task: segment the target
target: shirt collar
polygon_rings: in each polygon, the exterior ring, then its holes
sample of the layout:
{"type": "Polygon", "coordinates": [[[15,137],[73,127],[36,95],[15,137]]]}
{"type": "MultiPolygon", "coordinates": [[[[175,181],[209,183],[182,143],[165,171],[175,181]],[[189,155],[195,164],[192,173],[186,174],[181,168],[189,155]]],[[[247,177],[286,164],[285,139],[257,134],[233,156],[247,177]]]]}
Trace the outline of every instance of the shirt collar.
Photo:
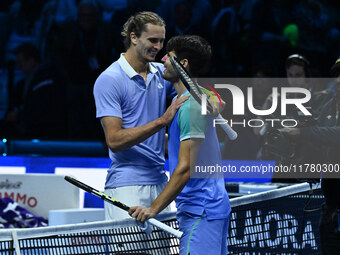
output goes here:
{"type": "MultiPolygon", "coordinates": [[[[119,64],[123,70],[128,76],[130,79],[137,75],[139,75],[131,66],[125,58],[125,56],[124,58],[125,53],[121,53],[120,57],[118,61],[119,64]]],[[[158,71],[152,64],[153,63],[149,63],[149,71],[154,74],[155,73],[158,71]]]]}
{"type": "Polygon", "coordinates": [[[187,90],[186,90],[182,93],[181,97],[182,96],[189,94],[191,93],[187,90]]]}
{"type": "Polygon", "coordinates": [[[187,90],[186,90],[179,96],[181,97],[188,94],[190,95],[190,92],[187,90]]]}
{"type": "Polygon", "coordinates": [[[172,101],[173,101],[177,98],[179,98],[185,95],[189,94],[190,96],[190,92],[187,90],[186,90],[178,97],[177,93],[173,98],[172,101]]]}

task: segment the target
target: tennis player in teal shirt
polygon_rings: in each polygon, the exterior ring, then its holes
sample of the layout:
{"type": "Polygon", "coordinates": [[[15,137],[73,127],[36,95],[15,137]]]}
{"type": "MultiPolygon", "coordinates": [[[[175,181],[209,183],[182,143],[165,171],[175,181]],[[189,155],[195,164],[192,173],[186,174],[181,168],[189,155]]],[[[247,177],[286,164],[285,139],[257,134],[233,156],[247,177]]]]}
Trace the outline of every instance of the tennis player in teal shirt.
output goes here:
{"type": "MultiPolygon", "coordinates": [[[[212,176],[208,173],[195,173],[195,167],[212,166],[221,165],[221,155],[215,128],[211,116],[201,114],[201,106],[191,97],[180,108],[170,126],[169,131],[168,151],[169,155],[169,166],[171,177],[163,192],[156,198],[150,207],[132,207],[129,212],[131,216],[142,222],[149,218],[154,217],[175,199],[177,210],[177,218],[183,235],[180,241],[180,255],[189,254],[193,255],[202,254],[218,255],[227,253],[227,236],[229,223],[230,207],[228,195],[225,189],[223,176],[212,176]]],[[[201,37],[190,35],[172,37],[167,45],[167,57],[164,64],[165,69],[163,75],[165,79],[172,82],[177,92],[177,98],[189,93],[178,77],[169,60],[169,56],[176,56],[191,75],[195,77],[201,75],[211,57],[211,48],[207,41],[201,37]]]]}

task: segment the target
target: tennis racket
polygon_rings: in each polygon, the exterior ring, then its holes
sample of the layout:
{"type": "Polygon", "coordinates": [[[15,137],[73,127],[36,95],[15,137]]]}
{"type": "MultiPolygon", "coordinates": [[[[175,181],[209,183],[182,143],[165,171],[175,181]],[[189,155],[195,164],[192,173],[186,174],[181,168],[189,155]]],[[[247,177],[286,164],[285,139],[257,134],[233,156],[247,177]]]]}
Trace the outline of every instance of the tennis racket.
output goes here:
{"type": "MultiPolygon", "coordinates": [[[[203,92],[205,91],[200,88],[198,84],[191,79],[187,71],[183,66],[178,60],[178,59],[171,55],[170,60],[170,61],[180,79],[183,83],[184,85],[196,101],[201,105],[202,105],[202,95],[206,93],[203,92]]],[[[229,138],[231,140],[235,140],[237,137],[237,133],[228,125],[226,120],[219,114],[215,119],[219,121],[218,122],[225,132],[229,138]]],[[[209,102],[207,102],[207,110],[211,113],[213,112],[213,108],[209,102]]]]}
{"type": "MultiPolygon", "coordinates": [[[[105,201],[110,203],[126,211],[129,211],[130,207],[111,197],[106,194],[95,189],[69,176],[64,176],[65,180],[78,187],[79,188],[84,190],[91,194],[92,194],[100,198],[105,201]]],[[[180,231],[176,230],[161,222],[153,218],[147,219],[148,223],[149,223],[162,230],[177,237],[178,238],[182,238],[180,237],[184,234],[180,231]]]]}

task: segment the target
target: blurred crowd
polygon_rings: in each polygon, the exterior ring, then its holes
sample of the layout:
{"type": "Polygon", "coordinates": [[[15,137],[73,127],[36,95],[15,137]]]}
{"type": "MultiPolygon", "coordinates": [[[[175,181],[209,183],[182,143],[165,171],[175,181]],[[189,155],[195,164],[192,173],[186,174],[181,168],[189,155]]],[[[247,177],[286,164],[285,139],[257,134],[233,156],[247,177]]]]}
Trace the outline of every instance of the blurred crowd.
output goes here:
{"type": "MultiPolygon", "coordinates": [[[[124,52],[124,47],[120,33],[124,22],[136,12],[145,10],[157,12],[166,21],[166,41],[173,36],[181,34],[195,34],[203,36],[212,44],[214,54],[210,73],[210,77],[283,77],[288,74],[287,57],[296,52],[308,59],[308,77],[329,77],[329,69],[340,54],[340,20],[338,16],[340,5],[336,0],[247,0],[243,1],[231,0],[146,0],[142,1],[132,0],[1,0],[0,8],[0,86],[7,88],[0,91],[3,95],[2,109],[3,113],[0,117],[0,137],[84,140],[103,140],[103,133],[99,122],[95,117],[95,108],[92,93],[93,85],[98,75],[124,52]]],[[[272,91],[264,86],[256,104],[263,105],[272,91]]],[[[166,51],[162,50],[157,58],[159,62],[166,51]]],[[[322,91],[326,87],[317,89],[322,91]]]]}

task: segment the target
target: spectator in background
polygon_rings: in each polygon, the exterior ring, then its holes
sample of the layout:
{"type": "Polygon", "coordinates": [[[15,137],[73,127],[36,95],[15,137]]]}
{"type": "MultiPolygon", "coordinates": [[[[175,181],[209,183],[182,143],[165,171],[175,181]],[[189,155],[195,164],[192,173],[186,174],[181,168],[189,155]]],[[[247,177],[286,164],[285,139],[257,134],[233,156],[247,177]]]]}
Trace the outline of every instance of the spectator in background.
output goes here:
{"type": "Polygon", "coordinates": [[[60,82],[58,85],[58,75],[41,62],[39,51],[32,43],[26,43],[19,46],[15,49],[16,58],[19,69],[24,73],[25,77],[17,83],[12,95],[10,95],[9,108],[4,120],[3,127],[5,134],[9,136],[14,136],[24,138],[59,138],[65,136],[65,126],[62,95],[62,88],[60,82]]]}
{"type": "Polygon", "coordinates": [[[13,21],[13,33],[20,36],[35,37],[38,31],[37,23],[40,17],[40,14],[45,2],[44,0],[18,0],[14,1],[11,7],[11,11],[15,17],[13,21]]]}
{"type": "Polygon", "coordinates": [[[193,24],[191,23],[192,19],[192,11],[188,2],[188,1],[183,0],[177,2],[174,7],[174,14],[173,18],[174,18],[173,23],[167,27],[167,33],[169,38],[171,38],[176,35],[191,34],[192,34],[193,24]]]}
{"type": "Polygon", "coordinates": [[[176,2],[174,6],[174,10],[173,23],[167,26],[167,32],[169,39],[176,35],[193,34],[200,34],[203,38],[209,39],[210,35],[210,26],[203,26],[199,22],[194,24],[192,17],[194,14],[192,10],[192,7],[189,1],[185,0],[181,0],[176,2]]]}
{"type": "Polygon", "coordinates": [[[312,77],[312,69],[310,63],[304,56],[297,54],[292,54],[287,58],[286,63],[286,72],[288,80],[288,84],[292,87],[300,87],[308,89],[312,94],[311,100],[309,104],[313,117],[317,118],[320,113],[321,109],[326,102],[331,98],[331,91],[325,89],[322,84],[315,83],[315,80],[307,79],[312,77]]]}
{"type": "MultiPolygon", "coordinates": [[[[285,64],[285,69],[287,80],[287,85],[284,85],[284,87],[288,86],[293,87],[299,87],[309,89],[309,85],[306,78],[311,76],[310,63],[304,56],[298,54],[294,54],[287,57],[285,64]]],[[[271,131],[271,126],[268,122],[261,127],[254,127],[253,129],[254,133],[258,136],[261,142],[261,148],[258,153],[258,157],[262,159],[267,159],[273,156],[269,156],[263,146],[264,141],[268,138],[269,131],[271,131]]],[[[273,96],[271,92],[266,98],[261,108],[262,110],[270,109],[273,103],[273,96]]],[[[287,112],[288,116],[290,116],[295,119],[297,114],[297,109],[289,107],[287,112]]],[[[270,117],[277,119],[282,119],[283,117],[280,112],[280,107],[270,117]]],[[[271,80],[267,80],[267,83],[273,83],[271,80]]],[[[261,116],[256,116],[260,119],[264,118],[261,116]]],[[[298,95],[293,95],[294,98],[298,95]]],[[[278,98],[280,95],[278,92],[278,98]]],[[[290,99],[292,96],[290,93],[290,99]]],[[[274,84],[269,85],[275,86],[274,84]]]]}
{"type": "MultiPolygon", "coordinates": [[[[334,254],[340,249],[339,213],[340,209],[340,179],[322,179],[322,189],[324,193],[326,202],[323,207],[320,224],[320,229],[321,249],[323,255],[334,254]]],[[[340,99],[340,59],[339,57],[331,69],[331,75],[335,77],[335,93],[332,98],[325,106],[322,111],[322,117],[326,119],[321,119],[328,128],[325,128],[323,135],[328,135],[329,140],[323,139],[319,136],[320,139],[328,146],[327,153],[327,163],[339,164],[340,144],[340,123],[339,119],[340,99]],[[328,113],[332,113],[332,121],[328,117],[328,113]],[[335,140],[335,144],[331,142],[335,140]],[[327,118],[329,122],[327,124],[327,118]]],[[[316,131],[313,136],[317,136],[319,135],[316,131]]],[[[313,141],[315,137],[310,137],[313,141]]],[[[318,130],[320,132],[322,128],[318,130]]]]}
{"type": "Polygon", "coordinates": [[[76,19],[77,13],[77,8],[75,0],[51,0],[46,2],[42,9],[39,21],[39,26],[37,40],[40,51],[43,57],[48,61],[50,61],[49,50],[48,48],[55,38],[52,37],[56,35],[56,30],[60,28],[61,24],[76,19]]]}
{"type": "Polygon", "coordinates": [[[81,2],[78,0],[57,0],[56,3],[57,6],[55,16],[56,22],[61,23],[68,20],[73,19],[73,20],[76,19],[77,13],[77,3],[81,2]]]}
{"type": "Polygon", "coordinates": [[[52,61],[56,66],[62,69],[64,73],[68,78],[69,83],[67,88],[68,98],[68,136],[73,139],[100,139],[102,134],[101,129],[95,118],[95,108],[92,93],[93,84],[98,76],[113,60],[113,46],[115,38],[112,36],[113,32],[110,24],[101,20],[101,13],[97,5],[92,0],[82,0],[78,6],[78,19],[75,21],[72,20],[65,23],[59,31],[53,44],[50,48],[50,53],[52,61]]]}
{"type": "MultiPolygon", "coordinates": [[[[290,23],[290,18],[287,3],[281,0],[259,0],[254,6],[250,25],[251,27],[252,58],[253,63],[257,63],[265,61],[269,62],[273,67],[277,69],[284,55],[285,48],[288,44],[288,37],[283,34],[283,30],[286,25],[290,23]]],[[[274,70],[277,75],[279,70],[274,70]]]]}
{"type": "MultiPolygon", "coordinates": [[[[307,128],[314,125],[319,116],[321,111],[326,103],[332,95],[331,91],[317,91],[317,85],[321,86],[314,81],[319,81],[315,79],[309,79],[312,75],[310,62],[303,56],[298,54],[294,54],[287,57],[285,68],[286,69],[287,83],[284,87],[291,86],[289,87],[309,89],[311,95],[311,99],[302,105],[312,114],[308,115],[303,114],[299,108],[294,105],[287,105],[287,114],[282,116],[280,109],[278,109],[272,114],[271,118],[280,120],[285,119],[295,119],[298,128],[307,128]]],[[[303,147],[296,143],[298,141],[288,141],[286,137],[280,135],[278,130],[283,128],[278,122],[272,129],[272,125],[266,123],[262,128],[254,128],[254,132],[262,136],[265,142],[258,154],[259,158],[265,160],[276,160],[277,164],[285,164],[292,163],[297,165],[301,165],[314,163],[318,163],[323,152],[319,145],[317,146],[309,140],[304,141],[303,147]],[[276,140],[272,138],[276,136],[276,140]]],[[[262,109],[270,109],[272,105],[272,95],[269,95],[262,109]]],[[[291,99],[299,98],[303,95],[300,93],[288,93],[287,98],[291,99]]],[[[284,182],[296,182],[296,179],[285,179],[284,182]]],[[[274,174],[273,181],[276,181],[274,174]]],[[[280,97],[280,93],[278,93],[278,97],[280,97]]]]}
{"type": "MultiPolygon", "coordinates": [[[[325,89],[319,84],[317,84],[313,81],[315,80],[307,79],[312,77],[311,66],[309,61],[303,56],[299,54],[292,54],[286,59],[285,68],[287,80],[287,85],[291,87],[297,87],[304,88],[310,90],[312,94],[312,98],[308,105],[311,109],[314,117],[317,117],[320,112],[320,108],[326,101],[330,99],[329,93],[325,91],[319,91],[325,89]]],[[[269,95],[266,100],[261,109],[269,109],[272,104],[272,95],[269,95]]],[[[296,95],[292,95],[295,97],[296,95]]]]}
{"type": "Polygon", "coordinates": [[[261,108],[264,103],[266,99],[272,92],[272,84],[269,83],[267,79],[274,76],[274,72],[272,66],[267,63],[262,62],[253,67],[252,74],[253,80],[252,78],[253,96],[253,104],[256,109],[257,109],[261,108]]]}
{"type": "Polygon", "coordinates": [[[212,46],[214,49],[212,65],[213,64],[214,75],[218,76],[227,77],[233,77],[237,76],[240,68],[240,60],[244,58],[244,54],[247,50],[242,48],[243,45],[240,44],[240,29],[239,18],[236,10],[238,7],[237,5],[238,1],[234,1],[231,5],[220,10],[220,11],[216,16],[212,23],[211,29],[212,33],[212,46]]]}
{"type": "MultiPolygon", "coordinates": [[[[192,7],[192,3],[187,0],[178,0],[174,5],[174,15],[172,18],[172,22],[168,25],[166,30],[167,34],[167,38],[171,38],[178,35],[190,35],[195,34],[201,36],[209,41],[211,31],[210,30],[210,25],[205,24],[203,27],[201,23],[193,23],[193,17],[194,13],[192,7]]],[[[164,48],[160,51],[159,56],[163,56],[167,53],[164,48]]],[[[165,45],[166,45],[168,40],[166,38],[165,45]]]]}
{"type": "MultiPolygon", "coordinates": [[[[340,163],[339,154],[340,156],[340,118],[339,114],[340,104],[340,57],[332,68],[331,73],[335,78],[335,85],[336,91],[332,98],[323,107],[318,121],[318,125],[304,128],[285,128],[280,131],[294,141],[298,141],[303,146],[307,146],[306,143],[311,143],[315,146],[322,148],[323,163],[334,166],[340,163]]],[[[330,173],[323,173],[322,184],[322,188],[325,198],[325,203],[322,207],[322,211],[320,223],[320,231],[321,251],[323,255],[330,255],[337,254],[340,249],[339,213],[340,209],[340,178],[325,178],[325,175],[330,173]]]]}
{"type": "Polygon", "coordinates": [[[51,49],[53,55],[53,59],[56,64],[62,67],[68,76],[72,85],[76,85],[85,86],[85,84],[92,84],[101,71],[112,62],[112,52],[113,38],[110,37],[112,30],[111,26],[107,23],[101,21],[101,14],[97,6],[90,0],[82,0],[78,6],[78,17],[76,21],[70,20],[63,24],[60,30],[53,49],[51,49]]]}
{"type": "MultiPolygon", "coordinates": [[[[176,1],[171,0],[165,0],[160,6],[156,12],[164,19],[166,23],[169,28],[174,26],[176,21],[175,17],[176,15],[176,5],[177,5],[177,12],[180,8],[186,7],[183,5],[188,5],[190,10],[191,14],[187,13],[179,18],[188,19],[184,16],[190,15],[191,19],[189,24],[194,27],[198,27],[200,29],[198,35],[205,37],[209,42],[209,37],[207,37],[206,31],[210,31],[213,18],[214,15],[212,6],[209,0],[174,0],[176,1]],[[178,2],[182,2],[182,6],[178,6],[178,2]]],[[[177,24],[180,22],[177,17],[177,24]]]]}
{"type": "Polygon", "coordinates": [[[334,59],[334,56],[339,56],[340,54],[340,29],[339,8],[339,2],[336,0],[328,0],[324,7],[323,11],[328,15],[328,28],[329,28],[326,35],[325,44],[326,52],[328,56],[326,62],[320,62],[320,64],[328,63],[332,63],[334,59]]]}
{"type": "MultiPolygon", "coordinates": [[[[297,51],[303,51],[305,55],[314,63],[326,63],[326,36],[330,29],[328,20],[328,16],[323,10],[323,1],[309,0],[307,1],[294,1],[292,12],[292,16],[295,22],[299,29],[299,41],[297,47],[297,51]]],[[[327,75],[329,71],[327,65],[319,65],[320,72],[325,75],[327,75]]]]}
{"type": "Polygon", "coordinates": [[[6,44],[11,31],[11,23],[12,19],[10,11],[10,7],[13,1],[14,0],[4,0],[0,1],[0,67],[1,67],[5,64],[4,59],[5,61],[5,54],[6,44]]]}

